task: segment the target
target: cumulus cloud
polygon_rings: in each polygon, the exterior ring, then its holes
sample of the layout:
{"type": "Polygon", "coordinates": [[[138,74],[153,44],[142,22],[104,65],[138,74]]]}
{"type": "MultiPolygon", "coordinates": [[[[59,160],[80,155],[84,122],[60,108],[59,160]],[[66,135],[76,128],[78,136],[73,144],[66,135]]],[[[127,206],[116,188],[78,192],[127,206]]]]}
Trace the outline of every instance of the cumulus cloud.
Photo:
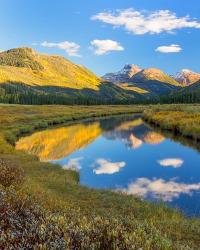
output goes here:
{"type": "Polygon", "coordinates": [[[137,178],[136,181],[128,185],[127,189],[123,189],[119,191],[121,191],[138,196],[144,198],[148,196],[150,196],[154,198],[161,199],[164,201],[169,201],[169,202],[176,198],[178,198],[182,194],[192,195],[192,192],[200,190],[200,183],[192,184],[179,183],[175,181],[172,179],[168,181],[166,181],[163,179],[153,179],[153,180],[146,178],[137,178]]]}
{"type": "Polygon", "coordinates": [[[177,168],[181,167],[184,162],[182,159],[176,158],[166,158],[168,159],[159,160],[158,162],[161,166],[166,167],[170,167],[177,168]]]}
{"type": "Polygon", "coordinates": [[[200,23],[196,20],[189,17],[188,15],[183,17],[177,17],[176,13],[174,13],[168,10],[158,10],[153,12],[141,11],[137,11],[132,8],[128,8],[130,9],[118,10],[114,12],[102,12],[95,15],[90,18],[93,20],[98,20],[104,23],[110,24],[116,27],[122,27],[130,33],[138,35],[142,35],[147,33],[152,34],[158,34],[164,32],[171,33],[175,31],[175,30],[179,30],[185,28],[195,28],[200,29],[200,23]]]}
{"type": "Polygon", "coordinates": [[[55,48],[63,50],[70,56],[75,56],[80,57],[80,55],[78,54],[80,47],[81,46],[73,42],[66,41],[57,43],[53,42],[49,42],[45,41],[39,44],[41,45],[41,46],[49,48],[55,48]]]}
{"type": "Polygon", "coordinates": [[[178,53],[182,51],[182,47],[181,49],[180,45],[174,44],[167,46],[160,46],[155,50],[156,52],[167,53],[178,53]]]}
{"type": "Polygon", "coordinates": [[[83,160],[83,157],[79,157],[75,158],[69,159],[68,163],[63,166],[63,169],[68,169],[76,171],[78,171],[82,168],[81,167],[80,161],[83,160]]]}
{"type": "Polygon", "coordinates": [[[104,40],[98,40],[96,39],[92,41],[89,43],[93,46],[94,52],[97,55],[102,55],[107,53],[111,51],[123,51],[124,49],[117,41],[109,40],[110,39],[104,40]]]}
{"type": "Polygon", "coordinates": [[[126,163],[122,161],[123,162],[112,162],[102,158],[96,160],[95,165],[99,166],[97,167],[92,171],[96,174],[113,174],[119,172],[121,168],[125,167],[126,163]]]}

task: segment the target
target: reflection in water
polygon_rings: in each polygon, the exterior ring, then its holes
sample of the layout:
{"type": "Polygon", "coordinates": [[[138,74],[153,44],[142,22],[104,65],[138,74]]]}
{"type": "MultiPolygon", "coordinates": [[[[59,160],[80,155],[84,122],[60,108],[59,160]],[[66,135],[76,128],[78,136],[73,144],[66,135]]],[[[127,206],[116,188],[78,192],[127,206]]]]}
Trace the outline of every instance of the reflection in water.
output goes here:
{"type": "Polygon", "coordinates": [[[171,159],[169,158],[167,159],[159,160],[158,162],[161,166],[165,167],[169,167],[178,168],[182,166],[184,162],[182,159],[171,158],[171,159]]]}
{"type": "Polygon", "coordinates": [[[138,139],[134,134],[131,134],[129,138],[129,143],[127,143],[131,148],[136,149],[140,147],[140,145],[141,147],[143,143],[142,140],[138,139]]]}
{"type": "Polygon", "coordinates": [[[179,207],[189,215],[200,215],[200,209],[197,208],[200,195],[200,154],[196,151],[172,140],[165,138],[161,132],[151,128],[144,123],[139,115],[121,116],[74,124],[65,127],[46,130],[21,139],[17,143],[16,148],[22,150],[38,155],[42,161],[52,161],[59,164],[65,169],[71,169],[79,171],[81,184],[94,188],[107,188],[115,190],[121,190],[129,194],[133,194],[151,200],[160,199],[173,206],[179,207]]]}
{"type": "Polygon", "coordinates": [[[69,159],[68,163],[62,166],[63,169],[68,169],[73,170],[78,172],[79,170],[80,172],[81,166],[80,161],[83,160],[83,157],[79,157],[75,158],[69,159]]]}
{"type": "Polygon", "coordinates": [[[95,123],[83,124],[73,124],[73,125],[61,128],[51,129],[36,133],[30,136],[22,138],[17,142],[16,147],[19,150],[23,150],[35,155],[39,156],[41,161],[47,161],[56,160],[67,156],[76,150],[86,147],[89,144],[95,139],[102,133],[99,122],[93,122],[95,123]]]}
{"type": "Polygon", "coordinates": [[[121,168],[125,167],[126,163],[122,161],[123,162],[112,162],[105,159],[97,159],[94,165],[95,167],[96,168],[92,171],[96,174],[113,174],[119,172],[121,168]],[[97,164],[97,168],[96,166],[97,164]]]}
{"type": "Polygon", "coordinates": [[[145,143],[152,144],[158,144],[164,141],[165,137],[158,133],[153,131],[151,131],[147,132],[145,135],[144,133],[143,139],[145,143]]]}
{"type": "Polygon", "coordinates": [[[30,136],[21,138],[16,145],[16,149],[26,151],[39,157],[41,161],[46,161],[57,160],[67,156],[75,151],[85,147],[90,144],[100,135],[105,131],[109,129],[113,129],[113,130],[105,132],[106,136],[111,139],[121,138],[124,143],[129,147],[135,149],[140,147],[144,142],[152,144],[159,143],[163,141],[164,137],[157,133],[151,131],[145,126],[140,118],[135,118],[130,120],[130,116],[128,121],[124,122],[124,118],[120,118],[113,119],[111,124],[111,119],[107,119],[99,121],[75,124],[65,127],[53,129],[49,129],[44,131],[35,133],[30,136]],[[137,137],[134,133],[138,134],[137,133],[141,128],[141,136],[137,137]],[[143,136],[143,131],[145,128],[145,133],[143,136]],[[133,131],[135,127],[136,131],[133,131]]]}
{"type": "Polygon", "coordinates": [[[122,189],[121,191],[141,197],[145,198],[149,196],[157,199],[161,199],[164,201],[169,202],[173,200],[175,198],[179,198],[180,194],[185,194],[192,195],[192,192],[200,190],[200,183],[192,184],[179,183],[172,179],[168,181],[166,181],[163,179],[153,179],[153,180],[146,178],[138,178],[137,180],[128,185],[127,189],[122,189]]]}
{"type": "Polygon", "coordinates": [[[141,118],[138,118],[131,121],[124,122],[124,123],[116,127],[112,130],[104,133],[105,136],[109,139],[114,140],[118,139],[122,141],[124,143],[130,148],[136,149],[141,147],[143,143],[152,144],[158,144],[162,143],[165,139],[161,134],[153,131],[145,125],[141,118]]]}

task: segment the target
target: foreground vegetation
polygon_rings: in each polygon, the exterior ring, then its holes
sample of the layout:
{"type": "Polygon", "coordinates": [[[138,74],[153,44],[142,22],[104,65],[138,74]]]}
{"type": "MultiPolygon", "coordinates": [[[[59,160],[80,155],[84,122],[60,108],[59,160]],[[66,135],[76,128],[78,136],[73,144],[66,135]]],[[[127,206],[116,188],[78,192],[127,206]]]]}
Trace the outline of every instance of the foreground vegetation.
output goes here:
{"type": "MultiPolygon", "coordinates": [[[[147,107],[141,106],[69,106],[32,106],[0,105],[0,169],[0,216],[1,223],[0,228],[1,234],[0,249],[7,249],[29,248],[44,249],[141,249],[146,250],[155,249],[199,249],[200,241],[200,221],[196,219],[187,219],[180,212],[167,208],[163,205],[157,205],[126,195],[109,191],[91,189],[78,185],[79,177],[77,173],[69,170],[63,170],[59,166],[39,161],[36,157],[16,150],[13,146],[19,136],[37,129],[45,128],[49,126],[73,121],[85,118],[90,118],[98,116],[113,115],[125,113],[142,112],[147,107]]],[[[153,112],[160,109],[160,107],[153,107],[153,112]]],[[[177,105],[172,107],[177,110],[177,105]]],[[[189,105],[188,109],[193,109],[189,105]]]]}

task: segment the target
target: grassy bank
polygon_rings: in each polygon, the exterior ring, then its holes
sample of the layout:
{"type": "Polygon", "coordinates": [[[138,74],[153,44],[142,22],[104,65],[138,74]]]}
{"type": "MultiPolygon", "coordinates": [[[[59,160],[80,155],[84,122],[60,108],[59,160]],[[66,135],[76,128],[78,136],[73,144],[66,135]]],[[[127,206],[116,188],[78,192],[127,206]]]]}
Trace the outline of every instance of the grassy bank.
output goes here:
{"type": "Polygon", "coordinates": [[[53,164],[41,162],[34,156],[15,150],[13,146],[17,138],[25,133],[29,133],[37,129],[45,128],[49,126],[73,121],[79,119],[126,113],[141,112],[146,108],[142,106],[78,106],[30,106],[0,105],[0,165],[1,169],[0,174],[0,213],[2,238],[0,248],[24,248],[32,247],[47,249],[140,249],[146,250],[157,249],[198,249],[200,242],[200,221],[196,219],[187,219],[177,211],[167,208],[162,205],[156,205],[130,196],[109,191],[89,189],[78,184],[78,174],[69,170],[64,170],[53,164]]]}
{"type": "Polygon", "coordinates": [[[159,127],[162,129],[167,130],[172,132],[176,135],[181,135],[196,141],[200,141],[200,105],[163,105],[161,106],[157,106],[149,108],[151,109],[146,109],[144,113],[144,118],[146,121],[159,127]]]}

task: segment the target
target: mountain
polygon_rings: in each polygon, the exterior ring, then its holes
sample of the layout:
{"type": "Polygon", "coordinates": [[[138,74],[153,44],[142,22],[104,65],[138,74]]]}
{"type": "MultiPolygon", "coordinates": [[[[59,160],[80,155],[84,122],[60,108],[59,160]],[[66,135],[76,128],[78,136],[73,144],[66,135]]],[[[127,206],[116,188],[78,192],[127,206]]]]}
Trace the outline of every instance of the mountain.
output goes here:
{"type": "Polygon", "coordinates": [[[107,82],[96,75],[85,67],[75,64],[61,56],[53,55],[41,54],[30,48],[16,48],[0,53],[0,102],[20,103],[29,104],[68,104],[75,103],[90,104],[112,102],[125,102],[140,98],[140,94],[136,91],[132,91],[121,88],[113,83],[107,82]]]}
{"type": "Polygon", "coordinates": [[[197,73],[187,69],[183,69],[183,70],[177,73],[174,77],[175,80],[184,86],[188,86],[198,81],[199,79],[200,81],[200,73],[197,73]]]}
{"type": "Polygon", "coordinates": [[[76,89],[89,88],[93,89],[97,89],[101,81],[96,75],[84,67],[74,64],[65,58],[60,56],[52,55],[40,54],[29,48],[19,48],[17,49],[13,49],[0,53],[0,83],[7,82],[20,82],[26,84],[30,86],[46,86],[67,87],[76,89]]]}
{"type": "Polygon", "coordinates": [[[130,82],[131,77],[132,77],[137,73],[142,70],[141,68],[136,65],[130,64],[126,64],[123,69],[117,72],[113,73],[109,73],[105,74],[102,78],[105,80],[115,83],[126,83],[130,82]]]}
{"type": "Polygon", "coordinates": [[[156,68],[152,68],[142,69],[135,65],[130,64],[126,64],[123,69],[115,73],[109,73],[104,75],[103,78],[104,79],[108,81],[112,82],[116,84],[122,88],[128,90],[136,91],[138,93],[143,94],[143,97],[155,96],[157,95],[169,93],[180,88],[181,84],[171,77],[160,70],[156,68]]]}
{"type": "Polygon", "coordinates": [[[156,68],[147,68],[142,70],[133,76],[132,76],[130,80],[135,83],[144,83],[150,81],[156,81],[171,84],[169,85],[179,86],[179,85],[173,78],[166,74],[162,71],[156,68]]]}

